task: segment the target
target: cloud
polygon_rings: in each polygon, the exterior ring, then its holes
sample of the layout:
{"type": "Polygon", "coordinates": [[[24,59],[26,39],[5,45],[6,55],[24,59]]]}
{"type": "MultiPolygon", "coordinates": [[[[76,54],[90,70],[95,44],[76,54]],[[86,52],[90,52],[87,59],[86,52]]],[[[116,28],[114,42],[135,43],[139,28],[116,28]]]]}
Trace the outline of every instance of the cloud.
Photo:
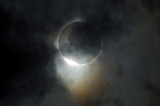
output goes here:
{"type": "Polygon", "coordinates": [[[159,106],[159,66],[160,60],[159,56],[160,48],[159,44],[160,40],[159,35],[159,12],[158,1],[154,0],[150,1],[137,1],[125,0],[121,1],[113,0],[94,0],[88,2],[81,0],[74,1],[70,0],[65,1],[49,0],[34,0],[28,1],[18,0],[14,2],[7,0],[5,1],[1,1],[0,5],[1,9],[0,14],[2,14],[0,20],[2,28],[1,33],[0,31],[1,37],[2,65],[0,77],[1,78],[0,105],[33,106],[48,106],[52,105],[59,106],[76,106],[80,105],[85,106],[100,106],[98,105],[107,106],[105,105],[114,106],[147,106],[151,105],[155,106],[159,106]],[[103,42],[102,52],[99,58],[94,63],[81,68],[70,67],[63,63],[57,53],[56,47],[54,45],[59,31],[63,25],[72,20],[80,18],[97,26],[102,36],[103,42]]]}

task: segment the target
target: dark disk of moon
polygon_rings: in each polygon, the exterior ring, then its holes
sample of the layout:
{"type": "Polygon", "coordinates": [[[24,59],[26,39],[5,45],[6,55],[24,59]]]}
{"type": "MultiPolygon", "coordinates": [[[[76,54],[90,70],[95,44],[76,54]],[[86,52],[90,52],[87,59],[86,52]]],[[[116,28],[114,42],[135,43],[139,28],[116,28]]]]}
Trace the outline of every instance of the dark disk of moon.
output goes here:
{"type": "Polygon", "coordinates": [[[73,21],[64,26],[60,32],[58,39],[58,46],[60,54],[64,57],[75,61],[79,64],[86,64],[91,62],[97,58],[101,49],[101,39],[100,34],[96,27],[90,23],[83,21],[73,21]]]}

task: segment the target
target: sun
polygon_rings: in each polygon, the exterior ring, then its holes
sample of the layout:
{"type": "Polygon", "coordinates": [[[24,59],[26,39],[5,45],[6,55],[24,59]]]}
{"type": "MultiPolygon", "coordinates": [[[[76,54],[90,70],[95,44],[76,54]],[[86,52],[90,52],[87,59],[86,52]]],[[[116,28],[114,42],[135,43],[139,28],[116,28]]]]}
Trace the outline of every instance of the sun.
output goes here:
{"type": "Polygon", "coordinates": [[[96,60],[100,53],[102,44],[101,43],[101,39],[100,34],[96,26],[95,26],[91,23],[87,22],[83,20],[76,20],[72,21],[63,26],[58,35],[57,42],[57,48],[60,55],[67,64],[73,66],[82,66],[87,65],[91,63],[95,60],[96,60]],[[94,39],[89,38],[92,37],[90,36],[91,34],[94,39]],[[72,56],[72,58],[68,58],[68,56],[72,56]]]}

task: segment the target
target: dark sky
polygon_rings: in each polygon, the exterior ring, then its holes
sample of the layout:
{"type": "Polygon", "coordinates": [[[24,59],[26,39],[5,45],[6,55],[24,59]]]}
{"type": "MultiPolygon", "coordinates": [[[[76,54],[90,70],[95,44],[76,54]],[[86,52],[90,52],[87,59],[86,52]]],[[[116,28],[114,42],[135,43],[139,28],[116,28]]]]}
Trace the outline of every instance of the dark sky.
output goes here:
{"type": "Polygon", "coordinates": [[[158,0],[79,0],[4,0],[0,2],[0,34],[1,58],[0,81],[0,106],[159,106],[160,104],[160,25],[160,9],[158,0]],[[61,28],[67,23],[77,19],[81,19],[93,24],[97,27],[101,35],[102,41],[102,48],[100,56],[95,63],[80,69],[66,66],[60,62],[60,61],[56,45],[56,39],[61,28]]]}

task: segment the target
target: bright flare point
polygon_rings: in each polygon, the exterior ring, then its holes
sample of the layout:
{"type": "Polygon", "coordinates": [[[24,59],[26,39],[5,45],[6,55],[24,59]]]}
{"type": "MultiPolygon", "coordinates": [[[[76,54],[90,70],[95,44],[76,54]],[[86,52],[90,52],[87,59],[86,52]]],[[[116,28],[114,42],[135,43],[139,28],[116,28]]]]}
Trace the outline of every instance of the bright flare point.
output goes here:
{"type": "Polygon", "coordinates": [[[72,66],[78,66],[80,65],[76,62],[72,60],[68,59],[64,57],[63,57],[67,64],[68,64],[72,66]]]}

